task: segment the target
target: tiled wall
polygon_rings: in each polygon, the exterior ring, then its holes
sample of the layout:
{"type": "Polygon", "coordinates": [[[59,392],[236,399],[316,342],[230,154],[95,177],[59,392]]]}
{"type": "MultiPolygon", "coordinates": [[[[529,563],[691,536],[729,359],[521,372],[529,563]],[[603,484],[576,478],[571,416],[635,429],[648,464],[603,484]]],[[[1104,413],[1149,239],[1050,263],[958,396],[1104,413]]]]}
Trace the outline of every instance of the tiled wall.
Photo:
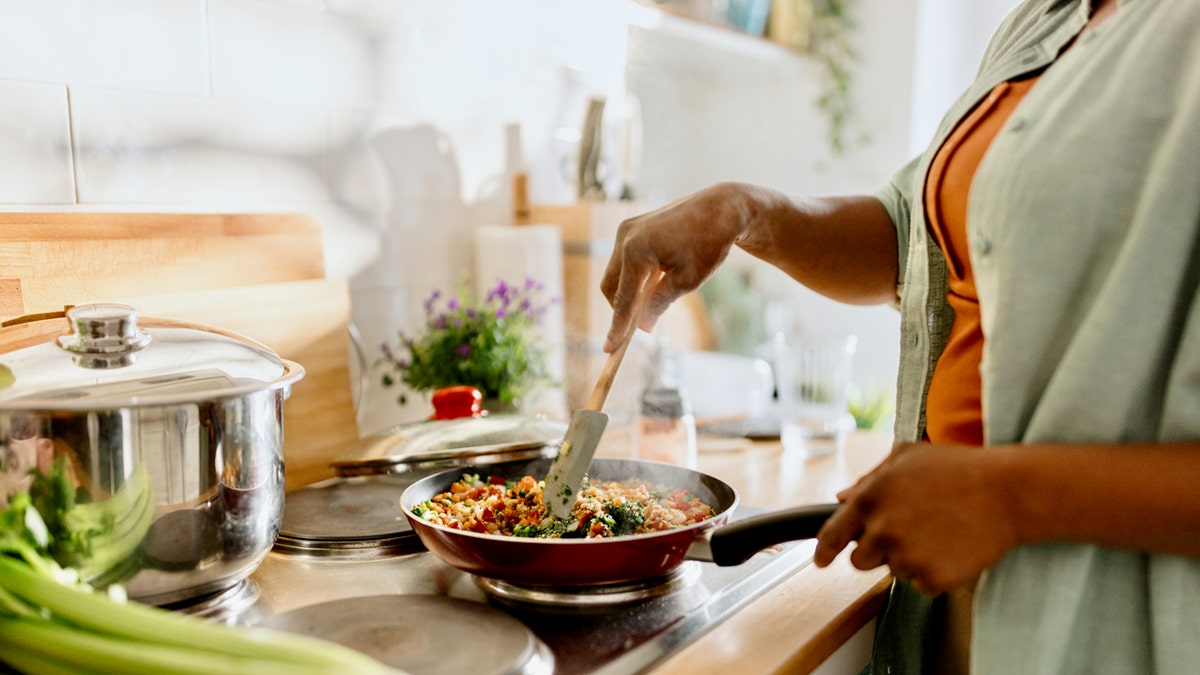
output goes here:
{"type": "MultiPolygon", "coordinates": [[[[872,143],[844,158],[831,158],[822,148],[821,120],[811,111],[813,65],[772,47],[664,24],[629,0],[122,0],[0,0],[0,210],[304,211],[316,215],[325,230],[328,274],[352,279],[355,318],[371,356],[380,340],[416,320],[415,310],[431,288],[453,286],[470,267],[472,227],[503,220],[507,206],[505,125],[520,123],[526,156],[534,160],[552,147],[559,127],[572,123],[587,91],[621,94],[628,85],[643,100],[646,134],[642,195],[650,201],[664,201],[719,178],[741,178],[804,191],[872,188],[902,159],[905,138],[912,39],[891,29],[897,21],[911,23],[915,1],[863,0],[861,23],[866,125],[875,131],[872,143]]],[[[376,399],[368,412],[366,427],[410,416],[376,399]]],[[[872,319],[886,335],[891,318],[872,319]]]]}

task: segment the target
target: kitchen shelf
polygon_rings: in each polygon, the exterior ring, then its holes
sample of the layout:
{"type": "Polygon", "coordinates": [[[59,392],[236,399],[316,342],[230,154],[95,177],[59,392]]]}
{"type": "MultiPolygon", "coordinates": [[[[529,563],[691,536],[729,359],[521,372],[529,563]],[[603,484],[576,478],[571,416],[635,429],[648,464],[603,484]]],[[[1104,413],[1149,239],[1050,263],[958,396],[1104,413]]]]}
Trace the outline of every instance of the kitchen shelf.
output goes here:
{"type": "Polygon", "coordinates": [[[675,6],[655,4],[649,0],[634,0],[648,11],[648,20],[639,23],[642,27],[660,31],[673,36],[704,44],[724,52],[764,61],[792,61],[809,59],[808,53],[762,36],[753,35],[739,30],[733,26],[693,15],[675,6]]]}

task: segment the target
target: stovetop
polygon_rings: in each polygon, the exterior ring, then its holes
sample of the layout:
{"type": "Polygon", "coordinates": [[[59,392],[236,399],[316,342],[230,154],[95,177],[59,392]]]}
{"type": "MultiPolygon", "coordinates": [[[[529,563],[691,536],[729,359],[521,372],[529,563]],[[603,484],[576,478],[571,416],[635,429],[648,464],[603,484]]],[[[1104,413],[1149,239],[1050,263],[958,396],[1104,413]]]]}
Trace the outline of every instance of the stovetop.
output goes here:
{"type": "MultiPolygon", "coordinates": [[[[791,543],[763,551],[738,567],[719,567],[711,563],[687,562],[668,577],[644,582],[645,589],[617,589],[580,598],[492,584],[450,567],[428,552],[392,554],[374,559],[310,556],[277,546],[242,587],[228,594],[238,600],[224,616],[220,601],[207,613],[235,624],[260,625],[314,635],[356,647],[415,675],[468,672],[571,675],[577,673],[625,674],[643,672],[695,640],[751,600],[812,561],[812,541],[791,543]]],[[[755,511],[741,506],[733,517],[751,515],[755,511]]]]}

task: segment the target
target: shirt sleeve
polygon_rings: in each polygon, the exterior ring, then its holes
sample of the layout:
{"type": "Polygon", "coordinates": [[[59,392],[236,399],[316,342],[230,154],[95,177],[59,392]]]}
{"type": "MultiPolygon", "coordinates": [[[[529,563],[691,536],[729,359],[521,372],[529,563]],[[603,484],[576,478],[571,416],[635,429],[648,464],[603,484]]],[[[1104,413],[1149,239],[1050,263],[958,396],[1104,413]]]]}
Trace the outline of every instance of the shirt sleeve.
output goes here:
{"type": "Polygon", "coordinates": [[[899,273],[898,278],[898,296],[904,284],[910,234],[909,230],[912,213],[912,199],[913,187],[919,157],[914,159],[894,174],[889,182],[881,189],[876,192],[875,196],[888,212],[897,233],[899,273]]]}

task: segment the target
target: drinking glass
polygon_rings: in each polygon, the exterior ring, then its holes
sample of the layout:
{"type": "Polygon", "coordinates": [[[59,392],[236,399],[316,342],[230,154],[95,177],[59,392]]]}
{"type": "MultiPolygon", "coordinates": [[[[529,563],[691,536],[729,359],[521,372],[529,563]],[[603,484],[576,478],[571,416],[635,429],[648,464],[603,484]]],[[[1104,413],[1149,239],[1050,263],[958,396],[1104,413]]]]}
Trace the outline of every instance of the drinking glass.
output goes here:
{"type": "Polygon", "coordinates": [[[781,411],[781,439],[785,452],[808,457],[834,454],[843,450],[847,433],[855,427],[848,409],[848,392],[851,382],[857,337],[853,335],[822,335],[818,336],[804,336],[784,346],[777,369],[781,411]]]}

